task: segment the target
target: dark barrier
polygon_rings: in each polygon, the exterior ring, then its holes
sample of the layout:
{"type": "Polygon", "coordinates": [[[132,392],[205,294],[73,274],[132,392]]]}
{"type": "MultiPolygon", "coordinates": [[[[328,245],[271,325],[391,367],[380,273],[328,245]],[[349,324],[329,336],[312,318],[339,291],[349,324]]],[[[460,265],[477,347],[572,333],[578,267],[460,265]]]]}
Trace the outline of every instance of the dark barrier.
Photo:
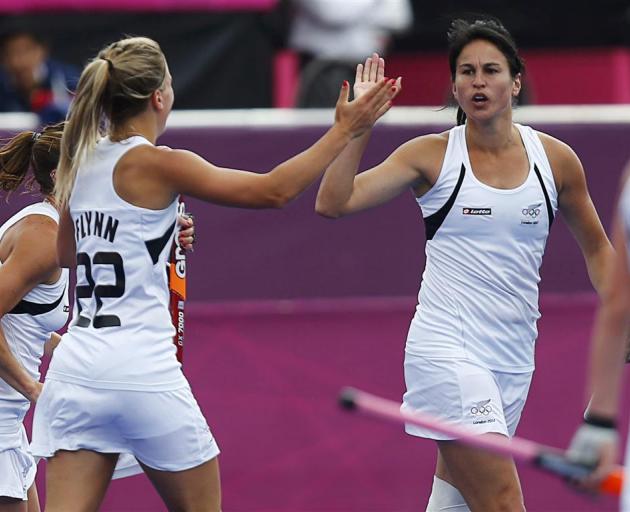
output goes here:
{"type": "Polygon", "coordinates": [[[243,11],[214,11],[184,12],[183,4],[179,10],[169,13],[120,11],[106,12],[91,12],[87,10],[68,12],[37,12],[22,16],[0,16],[0,39],[7,33],[25,31],[39,35],[49,46],[52,58],[82,68],[102,47],[127,35],[143,35],[157,40],[167,58],[177,91],[176,107],[182,109],[200,108],[215,109],[270,107],[272,103],[272,79],[271,70],[274,51],[274,14],[251,10],[243,11]]]}
{"type": "MultiPolygon", "coordinates": [[[[389,204],[355,216],[334,221],[321,218],[314,213],[316,185],[285,209],[278,211],[252,211],[219,207],[191,200],[189,208],[195,213],[199,232],[195,252],[190,257],[190,296],[192,300],[263,299],[357,296],[408,296],[416,294],[424,262],[424,228],[419,210],[410,192],[406,193],[389,204]]],[[[325,130],[320,127],[291,127],[266,128],[172,128],[159,140],[162,144],[196,151],[218,165],[260,170],[266,170],[309,145],[325,130]]],[[[584,164],[593,200],[600,213],[605,227],[609,227],[621,169],[630,155],[630,125],[542,125],[536,127],[565,141],[575,149],[584,164]]],[[[582,256],[563,221],[559,219],[553,226],[543,266],[542,292],[586,292],[591,290],[582,256]]],[[[366,155],[364,167],[379,162],[403,141],[424,133],[443,130],[443,126],[398,126],[384,125],[377,127],[366,155]]],[[[22,196],[16,196],[8,206],[1,203],[2,220],[27,200],[22,196]]]]}

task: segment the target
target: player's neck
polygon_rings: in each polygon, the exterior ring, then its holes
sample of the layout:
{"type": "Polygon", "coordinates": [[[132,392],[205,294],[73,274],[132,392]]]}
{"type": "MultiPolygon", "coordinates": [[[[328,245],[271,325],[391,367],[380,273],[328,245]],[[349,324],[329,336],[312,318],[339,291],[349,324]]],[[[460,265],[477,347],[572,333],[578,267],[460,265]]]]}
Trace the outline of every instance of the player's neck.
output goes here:
{"type": "Polygon", "coordinates": [[[49,195],[44,195],[43,200],[43,202],[51,204],[55,209],[59,210],[57,203],[53,194],[47,194],[49,195]]]}
{"type": "Polygon", "coordinates": [[[500,151],[512,145],[518,138],[518,132],[515,127],[510,116],[509,118],[499,119],[492,123],[485,124],[483,123],[467,122],[466,133],[467,144],[469,148],[475,148],[484,151],[500,151]]]}
{"type": "Polygon", "coordinates": [[[158,135],[157,128],[153,120],[142,114],[131,118],[124,123],[111,130],[110,135],[111,140],[115,141],[119,141],[127,139],[133,136],[142,136],[154,144],[155,144],[158,135]]]}

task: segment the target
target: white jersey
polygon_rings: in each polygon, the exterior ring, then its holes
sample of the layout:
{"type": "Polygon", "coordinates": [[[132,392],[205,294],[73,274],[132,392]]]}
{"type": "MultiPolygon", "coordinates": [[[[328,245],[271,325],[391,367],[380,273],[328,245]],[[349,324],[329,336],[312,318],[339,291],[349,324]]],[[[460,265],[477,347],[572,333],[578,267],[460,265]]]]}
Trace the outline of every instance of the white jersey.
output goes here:
{"type": "Polygon", "coordinates": [[[453,357],[474,359],[492,370],[517,373],[531,371],[534,367],[534,346],[537,335],[539,271],[551,223],[557,209],[557,193],[550,165],[538,134],[529,127],[517,125],[529,160],[530,169],[524,183],[513,189],[497,189],[480,182],[475,176],[471,166],[465,136],[465,126],[457,126],[450,131],[443,165],[435,185],[418,200],[426,226],[426,262],[416,310],[410,326],[406,349],[409,353],[427,357],[453,357]]]}
{"type": "Polygon", "coordinates": [[[622,191],[619,200],[618,212],[620,217],[620,221],[624,232],[627,245],[628,254],[630,255],[630,178],[627,178],[622,188],[622,191]]]}
{"type": "Polygon", "coordinates": [[[160,391],[173,390],[187,385],[176,357],[172,339],[175,332],[168,309],[169,296],[166,271],[166,262],[176,225],[177,201],[162,210],[153,210],[134,206],[119,197],[113,186],[113,172],[118,161],[130,149],[150,142],[143,137],[135,136],[121,142],[113,142],[108,138],[103,138],[80,166],[69,202],[69,210],[74,226],[77,254],[77,272],[76,303],[71,324],[60,347],[56,350],[46,378],[104,389],[160,391]]]}
{"type": "MultiPolygon", "coordinates": [[[[40,374],[39,370],[45,342],[50,338],[51,333],[63,327],[67,321],[69,309],[68,298],[68,269],[63,269],[57,282],[53,284],[39,284],[26,294],[16,306],[1,318],[0,323],[11,352],[33,379],[39,380],[40,374]]],[[[30,406],[30,402],[22,395],[0,378],[0,432],[11,432],[19,427],[30,406]]],[[[51,218],[58,223],[59,219],[58,211],[49,203],[43,202],[28,206],[12,217],[0,227],[0,239],[4,236],[5,232],[19,221],[30,215],[43,215],[51,218]]]]}

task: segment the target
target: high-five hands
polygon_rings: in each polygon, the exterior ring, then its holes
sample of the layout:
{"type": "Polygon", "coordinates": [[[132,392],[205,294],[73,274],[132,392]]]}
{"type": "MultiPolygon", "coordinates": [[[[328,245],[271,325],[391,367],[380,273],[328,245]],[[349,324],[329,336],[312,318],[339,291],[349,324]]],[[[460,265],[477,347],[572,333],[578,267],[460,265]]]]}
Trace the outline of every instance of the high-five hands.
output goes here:
{"type": "Polygon", "coordinates": [[[354,100],[350,101],[349,85],[346,81],[342,86],[336,108],[335,121],[348,132],[351,138],[358,137],[371,128],[377,120],[391,108],[393,99],[397,96],[401,89],[401,79],[389,79],[384,76],[384,60],[375,53],[367,59],[365,65],[361,64],[357,66],[357,79],[354,86],[354,100]]]}

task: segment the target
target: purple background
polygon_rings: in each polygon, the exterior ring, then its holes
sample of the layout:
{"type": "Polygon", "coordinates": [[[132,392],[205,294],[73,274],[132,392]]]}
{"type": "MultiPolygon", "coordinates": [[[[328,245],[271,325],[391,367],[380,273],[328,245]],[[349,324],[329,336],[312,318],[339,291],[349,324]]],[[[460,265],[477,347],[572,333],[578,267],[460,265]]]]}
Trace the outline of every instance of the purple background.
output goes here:
{"type": "MultiPolygon", "coordinates": [[[[417,293],[424,261],[424,228],[419,209],[410,193],[405,193],[388,204],[357,215],[333,221],[314,214],[314,201],[317,188],[315,184],[302,196],[281,211],[257,211],[220,207],[190,199],[188,208],[195,214],[198,232],[195,252],[190,258],[189,298],[194,301],[375,296],[411,296],[417,293]]],[[[171,129],[158,141],[171,147],[192,149],[218,165],[253,170],[266,171],[313,143],[326,129],[317,127],[247,128],[223,128],[171,129]]],[[[630,125],[555,125],[535,127],[557,137],[571,145],[582,160],[593,200],[608,230],[616,198],[620,172],[630,154],[630,125]]],[[[591,290],[581,253],[563,221],[559,217],[552,228],[542,271],[541,292],[579,292],[591,290]]],[[[378,163],[401,143],[415,136],[445,129],[445,126],[378,126],[366,153],[363,168],[378,163]]],[[[30,200],[24,196],[14,196],[9,204],[1,203],[0,216],[4,218],[30,200]]]]}
{"type": "MultiPolygon", "coordinates": [[[[336,407],[336,396],[340,388],[349,384],[399,402],[404,390],[402,366],[405,335],[414,304],[414,299],[365,299],[353,300],[295,301],[221,305],[190,305],[187,316],[187,343],[184,368],[202,409],[220,445],[224,511],[231,512],[407,512],[423,510],[430,491],[435,458],[433,442],[407,436],[400,425],[345,413],[336,407]]],[[[543,300],[536,374],[517,435],[556,447],[565,447],[580,420],[585,401],[583,380],[594,301],[592,296],[548,296],[543,300]]],[[[558,479],[520,463],[519,468],[528,512],[591,512],[616,510],[613,497],[595,499],[577,494],[558,479]]],[[[145,476],[137,476],[112,483],[102,508],[103,512],[133,512],[166,510],[145,476]]],[[[44,465],[40,463],[39,482],[43,482],[44,465]]],[[[620,427],[623,434],[627,430],[625,419],[620,427]]]]}
{"type": "MultiPolygon", "coordinates": [[[[402,364],[405,337],[423,265],[424,230],[418,208],[409,193],[376,210],[332,222],[313,213],[315,186],[285,210],[264,212],[222,208],[191,200],[189,209],[195,213],[199,234],[195,253],[189,257],[190,270],[187,343],[185,371],[223,451],[221,459],[225,511],[420,511],[429,493],[435,452],[432,443],[407,437],[398,426],[344,414],[336,409],[335,396],[341,385],[354,385],[398,401],[403,391],[402,364]]],[[[562,220],[554,225],[543,269],[543,294],[536,376],[518,435],[556,446],[565,447],[582,411],[585,365],[594,304],[582,258],[562,220]]],[[[228,128],[172,129],[159,142],[196,151],[219,165],[264,171],[312,143],[324,128],[228,128]]],[[[621,168],[629,155],[630,126],[620,125],[536,126],[569,143],[584,162],[592,195],[606,227],[610,222],[621,168]]],[[[575,494],[557,480],[532,469],[520,467],[529,511],[580,511],[615,510],[612,498],[596,501],[575,494]]],[[[164,510],[145,477],[136,477],[112,484],[103,511],[164,510]]],[[[436,126],[379,126],[365,158],[366,166],[380,161],[405,139],[445,128],[436,126]]],[[[30,200],[23,195],[0,207],[4,218],[30,200]]]]}

